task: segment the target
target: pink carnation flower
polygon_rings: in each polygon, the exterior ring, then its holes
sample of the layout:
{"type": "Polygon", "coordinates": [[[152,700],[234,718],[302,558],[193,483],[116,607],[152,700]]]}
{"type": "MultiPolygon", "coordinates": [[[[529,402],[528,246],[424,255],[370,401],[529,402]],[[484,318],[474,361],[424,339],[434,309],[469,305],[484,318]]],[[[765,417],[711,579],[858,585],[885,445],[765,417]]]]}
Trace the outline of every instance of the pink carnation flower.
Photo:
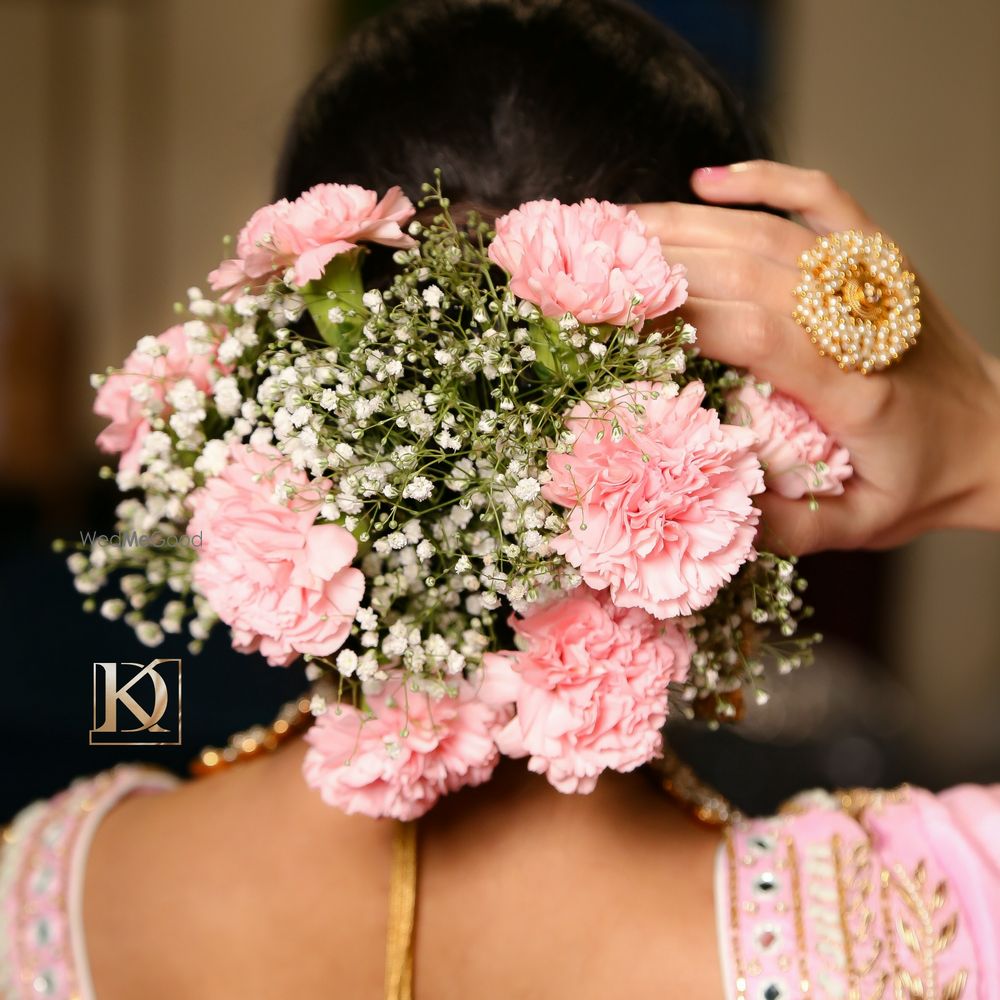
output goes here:
{"type": "Polygon", "coordinates": [[[457,686],[457,694],[437,699],[427,694],[404,690],[403,675],[396,673],[378,694],[366,696],[374,717],[367,717],[351,705],[331,706],[304,736],[310,746],[302,766],[307,784],[319,791],[324,802],[348,812],[410,821],[424,814],[443,794],[488,781],[500,757],[493,736],[502,714],[476,697],[474,687],[463,678],[448,682],[457,686]]]}
{"type": "Polygon", "coordinates": [[[489,257],[509,274],[511,291],[539,307],[545,317],[560,317],[569,312],[582,323],[634,324],[639,329],[645,320],[658,317],[680,306],[688,296],[684,266],[665,263],[659,239],[646,235],[645,227],[635,212],[615,204],[590,199],[567,206],[555,200],[530,202],[496,220],[496,236],[489,248],[489,257]]]}
{"type": "Polygon", "coordinates": [[[94,407],[94,413],[110,420],[110,424],[97,436],[96,443],[106,453],[120,453],[119,466],[120,471],[133,472],[138,470],[142,444],[151,427],[145,413],[152,403],[164,417],[169,415],[166,397],[171,388],[181,379],[190,379],[199,390],[207,392],[211,387],[213,362],[209,356],[190,353],[183,327],[177,324],[155,338],[167,348],[166,353],[155,358],[137,349],[130,353],[123,363],[121,372],[111,374],[97,392],[94,407]],[[140,403],[132,393],[140,385],[148,395],[148,400],[140,403]]]}
{"type": "Polygon", "coordinates": [[[667,717],[668,684],[686,678],[694,643],[678,624],[659,622],[641,610],[617,608],[606,595],[583,588],[529,611],[524,618],[511,620],[524,651],[507,654],[486,654],[481,698],[497,706],[513,701],[517,713],[496,736],[501,752],[512,757],[529,755],[529,769],[545,775],[558,791],[589,793],[603,770],[631,771],[661,753],[663,726],[667,717]]]}
{"type": "Polygon", "coordinates": [[[722,424],[715,410],[702,408],[705,386],[695,380],[678,395],[674,386],[642,382],[625,385],[609,403],[578,403],[571,412],[566,424],[576,437],[570,453],[550,451],[547,464],[553,479],[542,489],[546,500],[571,509],[567,519],[568,530],[553,541],[553,548],[579,569],[586,584],[596,590],[610,588],[612,600],[620,607],[638,607],[661,619],[684,615],[709,605],[718,591],[754,553],[753,546],[759,514],[749,498],[763,490],[762,472],[753,450],[755,439],[750,429],[722,424]]]}
{"type": "Polygon", "coordinates": [[[193,513],[187,532],[202,539],[192,580],[222,621],[231,627],[233,647],[241,652],[260,652],[272,666],[286,666],[303,653],[330,655],[346,640],[366,586],[361,570],[350,567],[358,548],[353,534],[336,524],[314,524],[320,505],[296,499],[288,506],[275,499],[275,488],[285,481],[306,487],[307,475],[291,466],[275,449],[250,450],[238,441],[231,446],[228,466],[189,497],[193,513]]]}
{"type": "Polygon", "coordinates": [[[734,422],[751,428],[757,439],[757,454],[764,468],[767,488],[789,499],[798,499],[805,495],[841,495],[844,491],[844,483],[853,473],[848,451],[837,444],[796,400],[776,390],[766,395],[754,384],[748,383],[729,396],[729,412],[734,422]]]}
{"type": "Polygon", "coordinates": [[[354,249],[363,240],[401,248],[413,246],[415,241],[399,227],[414,215],[413,205],[397,186],[391,187],[380,201],[375,192],[356,185],[317,184],[290,203],[286,198],[258,209],[251,217],[237,238],[237,258],[222,262],[209,276],[211,288],[224,292],[223,300],[232,300],[248,287],[255,292],[291,268],[293,285],[301,286],[320,277],[326,266],[335,256],[354,249]]]}

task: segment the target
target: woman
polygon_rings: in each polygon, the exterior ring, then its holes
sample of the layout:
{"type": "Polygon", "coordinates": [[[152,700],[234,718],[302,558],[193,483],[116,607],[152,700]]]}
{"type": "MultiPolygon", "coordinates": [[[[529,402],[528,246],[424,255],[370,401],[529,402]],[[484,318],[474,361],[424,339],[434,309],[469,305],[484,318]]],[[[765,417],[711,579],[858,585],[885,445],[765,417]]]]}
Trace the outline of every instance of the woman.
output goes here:
{"type": "MultiPolygon", "coordinates": [[[[304,741],[292,738],[278,752],[190,784],[136,769],[109,773],[25,812],[8,832],[1,874],[7,935],[0,945],[0,982],[7,995],[118,998],[408,997],[421,997],[728,997],[875,996],[977,998],[1000,996],[1000,793],[969,788],[934,797],[915,790],[799,799],[784,816],[718,829],[696,824],[649,782],[611,772],[590,796],[558,796],[517,766],[502,767],[490,784],[446,799],[420,823],[419,905],[413,910],[415,856],[393,826],[331,810],[300,780],[304,741]]],[[[875,228],[854,202],[823,175],[754,159],[763,151],[730,95],[681,42],[632,8],[601,0],[425,0],[368,25],[307,94],[293,122],[279,175],[279,194],[292,197],[314,183],[334,179],[382,190],[397,183],[413,195],[438,165],[451,198],[496,214],[532,197],[597,198],[634,203],[671,255],[689,267],[691,314],[705,354],[750,370],[801,400],[850,450],[857,474],[843,497],[809,507],[767,497],[766,531],[789,551],[896,544],[922,531],[951,525],[1000,530],[1000,463],[982,455],[1000,456],[1000,370],[927,294],[923,341],[898,369],[868,378],[838,373],[789,318],[798,257],[822,231],[875,228]],[[743,203],[798,213],[804,222],[724,207],[743,203]]],[[[709,791],[689,788],[683,795],[706,819],[726,820],[727,806],[709,791]]]]}

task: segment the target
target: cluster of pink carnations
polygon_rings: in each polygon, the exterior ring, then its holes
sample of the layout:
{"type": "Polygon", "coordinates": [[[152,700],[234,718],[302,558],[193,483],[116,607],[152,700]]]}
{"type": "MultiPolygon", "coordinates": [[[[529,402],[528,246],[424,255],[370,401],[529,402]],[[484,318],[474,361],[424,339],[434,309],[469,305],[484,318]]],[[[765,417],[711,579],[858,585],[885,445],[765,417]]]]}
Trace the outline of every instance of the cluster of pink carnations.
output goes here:
{"type": "Polygon", "coordinates": [[[80,590],[91,595],[121,571],[122,596],[100,605],[107,617],[123,617],[149,645],[186,628],[196,648],[217,621],[229,628],[233,647],[284,667],[305,656],[316,691],[304,775],[325,801],[348,812],[414,820],[446,793],[488,780],[502,755],[522,759],[562,792],[590,792],[603,770],[631,771],[659,755],[672,692],[702,697],[716,686],[742,682],[736,657],[719,645],[712,609],[725,605],[726,636],[773,626],[791,636],[800,604],[788,562],[770,559],[775,598],[766,608],[754,602],[769,583],[737,588],[758,559],[756,496],[768,488],[793,499],[841,493],[851,472],[848,457],[796,401],[733,371],[715,385],[698,365],[694,331],[677,314],[687,296],[683,266],[668,261],[633,211],[605,202],[532,201],[494,221],[463,228],[446,211],[432,224],[417,224],[410,200],[396,188],[382,196],[354,185],[325,184],[254,212],[235,243],[235,254],[208,276],[215,298],[190,291],[190,319],[140,343],[120,367],[98,378],[96,412],[109,420],[97,443],[118,458],[120,529],[180,528],[202,542],[181,552],[78,553],[69,558],[80,590]],[[366,243],[391,247],[401,275],[391,288],[365,287],[366,243]]]}

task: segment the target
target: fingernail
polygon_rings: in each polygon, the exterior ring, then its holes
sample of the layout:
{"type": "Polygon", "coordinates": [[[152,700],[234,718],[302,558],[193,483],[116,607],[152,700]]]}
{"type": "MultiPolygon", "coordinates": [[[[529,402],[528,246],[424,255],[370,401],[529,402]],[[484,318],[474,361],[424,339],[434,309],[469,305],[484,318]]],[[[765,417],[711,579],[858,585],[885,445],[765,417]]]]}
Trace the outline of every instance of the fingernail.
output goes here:
{"type": "Polygon", "coordinates": [[[697,179],[710,182],[717,179],[724,173],[727,167],[705,167],[699,168],[694,171],[694,175],[697,179]]]}

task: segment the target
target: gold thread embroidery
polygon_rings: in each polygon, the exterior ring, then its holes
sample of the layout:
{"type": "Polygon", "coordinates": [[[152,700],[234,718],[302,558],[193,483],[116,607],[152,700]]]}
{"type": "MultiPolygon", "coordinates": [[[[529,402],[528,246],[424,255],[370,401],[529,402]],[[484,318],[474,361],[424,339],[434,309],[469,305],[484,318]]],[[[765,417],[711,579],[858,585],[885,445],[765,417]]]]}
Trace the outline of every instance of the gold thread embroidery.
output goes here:
{"type": "MultiPolygon", "coordinates": [[[[878,809],[887,804],[895,804],[905,801],[912,789],[905,783],[893,789],[875,789],[857,788],[841,789],[829,794],[824,793],[825,801],[832,807],[856,820],[865,810],[873,808],[878,809]]],[[[813,793],[805,793],[793,797],[782,804],[777,812],[779,816],[808,814],[818,807],[813,793]]]]}
{"type": "Polygon", "coordinates": [[[910,786],[905,783],[893,789],[875,789],[857,788],[841,789],[836,794],[839,801],[840,811],[856,820],[868,809],[881,809],[884,805],[895,804],[905,801],[910,791],[910,786]]]}
{"type": "MultiPolygon", "coordinates": [[[[884,949],[890,967],[874,984],[871,1000],[882,1000],[891,982],[895,1000],[961,1000],[968,981],[968,969],[960,969],[942,986],[937,958],[952,945],[958,934],[958,911],[943,916],[949,896],[947,881],[941,880],[929,892],[927,864],[922,859],[910,874],[899,864],[879,868],[873,901],[870,842],[857,845],[847,858],[840,835],[833,835],[832,846],[850,1000],[862,1000],[861,991],[884,949]],[[881,919],[881,933],[871,942],[872,954],[862,962],[862,951],[872,934],[877,914],[881,919]],[[917,961],[919,971],[908,968],[903,956],[908,953],[917,961]],[[901,899],[905,912],[894,915],[893,895],[901,899]]],[[[865,810],[904,799],[910,789],[904,786],[890,793],[852,790],[839,793],[840,810],[862,823],[865,810]]]]}
{"type": "Polygon", "coordinates": [[[792,888],[793,913],[800,981],[800,985],[803,995],[808,995],[811,988],[810,972],[807,960],[805,924],[802,902],[801,882],[798,858],[794,842],[791,837],[785,838],[788,868],[791,874],[792,888]]]}
{"type": "Polygon", "coordinates": [[[847,910],[847,896],[843,866],[841,837],[835,834],[832,839],[832,852],[838,901],[838,907],[843,943],[846,973],[850,1000],[856,1000],[859,996],[859,977],[854,961],[853,937],[847,910]]]}
{"type": "MultiPolygon", "coordinates": [[[[911,877],[898,863],[892,868],[893,883],[898,886],[900,895],[917,925],[917,930],[901,916],[897,918],[897,927],[907,946],[919,961],[922,975],[914,976],[903,970],[903,986],[913,1000],[934,1000],[937,995],[936,956],[951,944],[957,931],[957,911],[946,921],[940,933],[935,930],[931,911],[921,894],[926,878],[926,867],[922,861],[911,877]]],[[[960,970],[943,988],[941,995],[958,1000],[964,990],[964,981],[967,977],[966,970],[960,970]]]]}
{"type": "MultiPolygon", "coordinates": [[[[882,952],[882,942],[870,939],[876,916],[871,903],[872,887],[870,845],[866,842],[858,843],[850,853],[849,859],[845,858],[844,846],[839,834],[832,837],[832,854],[837,891],[840,925],[844,943],[845,970],[848,980],[848,1000],[862,1000],[862,987],[866,978],[872,973],[882,952]],[[866,947],[871,947],[867,959],[861,958],[866,947]]],[[[889,982],[889,973],[884,973],[875,984],[870,1000],[880,1000],[889,982]]]]}
{"type": "Polygon", "coordinates": [[[890,949],[896,1000],[961,1000],[968,980],[968,970],[960,969],[939,989],[937,956],[948,949],[956,938],[958,927],[958,911],[954,912],[944,921],[939,930],[935,928],[934,914],[942,909],[947,898],[946,884],[942,881],[935,888],[928,903],[923,894],[926,887],[926,865],[922,860],[911,875],[899,864],[882,870],[880,879],[883,917],[890,949]],[[899,938],[918,963],[919,972],[914,972],[904,966],[894,943],[899,938]],[[908,918],[901,913],[893,919],[890,895],[893,891],[903,901],[908,918]]]}
{"type": "Polygon", "coordinates": [[[903,1000],[901,985],[899,979],[900,964],[895,938],[892,932],[891,905],[889,893],[891,882],[891,873],[885,869],[881,869],[879,879],[880,899],[883,927],[885,935],[894,985],[894,995],[897,1000],[903,1000]]]}
{"type": "Polygon", "coordinates": [[[740,936],[740,913],[738,903],[738,878],[737,859],[734,841],[734,834],[732,828],[726,828],[724,836],[728,869],[728,883],[730,908],[731,949],[736,977],[736,1000],[746,1000],[747,980],[742,955],[740,936]]]}

